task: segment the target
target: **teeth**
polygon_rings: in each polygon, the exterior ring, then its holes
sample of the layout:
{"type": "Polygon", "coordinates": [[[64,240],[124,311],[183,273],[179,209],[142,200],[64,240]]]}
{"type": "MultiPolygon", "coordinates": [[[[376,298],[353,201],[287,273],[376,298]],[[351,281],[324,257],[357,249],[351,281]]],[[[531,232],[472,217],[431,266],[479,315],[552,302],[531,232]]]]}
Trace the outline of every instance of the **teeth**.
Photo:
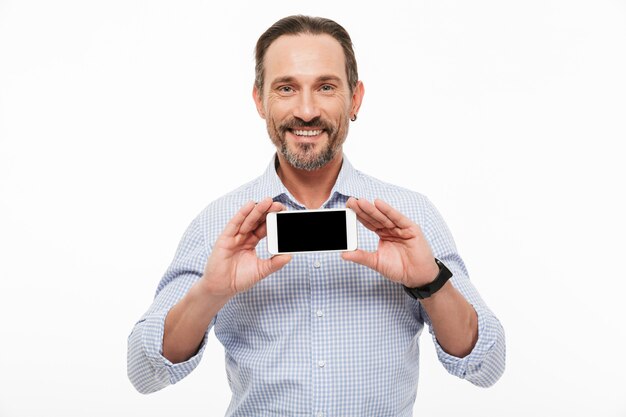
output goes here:
{"type": "Polygon", "coordinates": [[[322,133],[322,130],[293,130],[293,132],[295,135],[302,136],[314,136],[318,135],[322,133]]]}

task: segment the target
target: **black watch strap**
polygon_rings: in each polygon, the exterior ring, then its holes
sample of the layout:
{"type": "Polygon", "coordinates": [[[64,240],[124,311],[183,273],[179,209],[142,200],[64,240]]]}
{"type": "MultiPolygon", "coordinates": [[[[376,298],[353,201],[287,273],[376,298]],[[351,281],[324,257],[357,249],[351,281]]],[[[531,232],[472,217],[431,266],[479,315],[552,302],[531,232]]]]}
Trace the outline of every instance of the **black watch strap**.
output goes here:
{"type": "Polygon", "coordinates": [[[435,260],[439,268],[439,272],[436,278],[430,283],[426,285],[420,287],[414,288],[410,288],[403,285],[405,292],[415,299],[422,299],[427,298],[434,294],[437,291],[442,288],[445,283],[452,277],[452,273],[442,262],[435,258],[435,260]]]}

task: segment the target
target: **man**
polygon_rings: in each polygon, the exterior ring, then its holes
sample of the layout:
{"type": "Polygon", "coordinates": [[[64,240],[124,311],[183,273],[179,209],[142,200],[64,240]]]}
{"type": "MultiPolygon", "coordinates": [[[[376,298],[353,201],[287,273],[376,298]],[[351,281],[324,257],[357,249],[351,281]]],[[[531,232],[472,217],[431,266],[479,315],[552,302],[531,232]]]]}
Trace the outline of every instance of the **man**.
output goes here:
{"type": "Polygon", "coordinates": [[[494,384],[503,372],[505,349],[503,329],[473,287],[444,222],[430,202],[420,194],[378,181],[354,169],[341,152],[350,120],[356,120],[365,89],[359,80],[351,40],[343,28],[329,19],[292,16],[278,21],[259,38],[256,51],[256,78],[253,95],[259,115],[266,120],[268,133],[278,152],[264,175],[210,204],[192,223],[182,239],[174,260],[159,285],[154,303],[134,328],[129,338],[128,369],[130,380],[141,393],[152,392],[179,381],[197,367],[211,327],[225,348],[228,378],[233,394],[227,416],[411,416],[416,395],[419,353],[418,338],[425,322],[429,324],[440,360],[449,372],[482,387],[494,384]],[[271,211],[347,207],[358,213],[360,249],[354,252],[270,256],[267,250],[265,216],[271,211]]]}

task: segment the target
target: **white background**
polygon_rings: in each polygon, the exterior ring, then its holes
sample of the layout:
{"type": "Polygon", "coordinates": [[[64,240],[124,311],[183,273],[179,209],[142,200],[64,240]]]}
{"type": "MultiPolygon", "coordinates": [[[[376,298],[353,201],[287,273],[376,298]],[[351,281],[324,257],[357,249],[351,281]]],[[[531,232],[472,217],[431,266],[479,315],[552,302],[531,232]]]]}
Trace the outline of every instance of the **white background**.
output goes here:
{"type": "Polygon", "coordinates": [[[415,416],[626,416],[624,273],[626,97],[626,2],[605,0],[457,1],[393,1],[368,5],[355,1],[277,2],[143,1],[0,1],[0,416],[220,416],[226,410],[230,397],[224,369],[223,349],[212,334],[202,363],[186,380],[148,397],[136,393],[126,378],[126,336],[149,304],[186,226],[206,204],[263,172],[274,151],[251,101],[254,44],[259,35],[277,19],[295,12],[330,17],[345,25],[353,39],[366,94],[358,122],[353,124],[344,150],[355,167],[373,176],[427,194],[446,218],[476,286],[507,329],[507,371],[497,385],[485,391],[448,375],[437,362],[430,338],[422,338],[421,374],[415,416]]]}

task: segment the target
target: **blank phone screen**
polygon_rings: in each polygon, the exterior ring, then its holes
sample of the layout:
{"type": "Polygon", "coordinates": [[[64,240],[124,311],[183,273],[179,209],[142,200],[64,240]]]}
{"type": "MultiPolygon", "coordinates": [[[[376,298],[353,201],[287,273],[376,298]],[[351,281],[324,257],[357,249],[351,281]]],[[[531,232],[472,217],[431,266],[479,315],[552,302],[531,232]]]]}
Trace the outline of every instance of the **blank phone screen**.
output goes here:
{"type": "Polygon", "coordinates": [[[279,252],[295,252],[337,250],[347,250],[346,211],[308,212],[299,213],[295,211],[278,213],[276,217],[277,227],[277,240],[279,252]]]}

